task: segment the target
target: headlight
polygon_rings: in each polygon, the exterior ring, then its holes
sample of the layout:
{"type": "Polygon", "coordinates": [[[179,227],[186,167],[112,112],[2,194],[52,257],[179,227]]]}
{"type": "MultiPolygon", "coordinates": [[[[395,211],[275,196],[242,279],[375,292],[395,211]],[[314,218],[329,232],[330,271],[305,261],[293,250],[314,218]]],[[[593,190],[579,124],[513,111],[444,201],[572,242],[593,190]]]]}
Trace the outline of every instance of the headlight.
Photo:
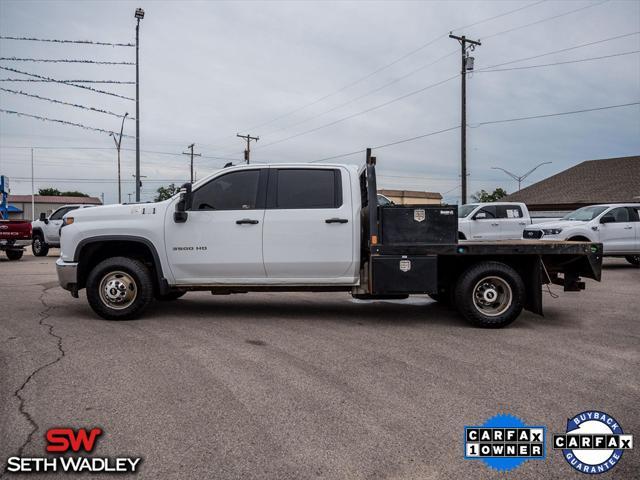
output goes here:
{"type": "Polygon", "coordinates": [[[553,228],[551,229],[543,229],[543,233],[546,235],[557,235],[561,233],[563,229],[559,228],[553,228]]]}
{"type": "Polygon", "coordinates": [[[70,225],[74,223],[74,217],[65,217],[63,221],[63,226],[70,225]]]}

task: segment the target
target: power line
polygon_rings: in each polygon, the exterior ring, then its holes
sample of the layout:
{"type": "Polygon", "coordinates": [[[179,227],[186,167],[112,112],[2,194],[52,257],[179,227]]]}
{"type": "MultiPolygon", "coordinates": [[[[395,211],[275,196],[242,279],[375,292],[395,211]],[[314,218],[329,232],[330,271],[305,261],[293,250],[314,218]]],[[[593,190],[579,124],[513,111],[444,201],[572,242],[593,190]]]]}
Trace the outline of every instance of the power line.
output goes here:
{"type": "MultiPolygon", "coordinates": [[[[10,110],[0,109],[0,112],[11,114],[22,117],[27,117],[50,122],[63,124],[65,125],[78,127],[86,130],[99,132],[108,134],[113,132],[98,128],[87,126],[83,124],[71,122],[63,120],[39,116],[10,110]]],[[[127,135],[123,135],[123,137],[134,138],[134,137],[127,135]]]]}
{"type": "Polygon", "coordinates": [[[53,82],[71,86],[92,91],[98,93],[100,93],[124,99],[130,100],[134,100],[133,98],[124,96],[110,92],[105,91],[92,88],[84,85],[80,85],[73,83],[68,83],[64,81],[54,79],[47,77],[29,73],[14,69],[0,66],[0,69],[29,76],[46,80],[53,82]]]}
{"type": "Polygon", "coordinates": [[[1,36],[0,36],[0,39],[6,40],[29,41],[60,43],[84,44],[93,45],[109,46],[130,47],[134,47],[136,44],[126,43],[114,43],[102,42],[86,40],[72,40],[50,39],[46,39],[30,37],[1,36]]]}
{"type": "Polygon", "coordinates": [[[640,30],[635,32],[632,32],[591,42],[578,45],[544,53],[532,56],[509,61],[489,66],[482,70],[491,69],[502,66],[538,58],[549,55],[564,52],[598,44],[639,34],[640,30]]]}
{"type": "Polygon", "coordinates": [[[84,63],[89,64],[112,65],[135,65],[135,62],[113,61],[100,61],[84,59],[51,59],[29,58],[7,57],[0,57],[0,61],[12,61],[35,62],[58,63],[84,63]]]}
{"type": "Polygon", "coordinates": [[[485,41],[490,38],[500,35],[513,32],[527,27],[532,26],[565,16],[584,10],[607,3],[610,0],[605,0],[598,3],[595,3],[580,7],[566,12],[548,17],[529,23],[515,27],[499,32],[486,36],[481,37],[484,42],[485,41]]]}
{"type": "MultiPolygon", "coordinates": [[[[122,118],[122,115],[106,110],[94,107],[88,107],[80,104],[76,104],[45,97],[40,96],[35,94],[31,94],[26,92],[13,90],[0,87],[0,91],[21,95],[41,100],[48,101],[52,103],[65,105],[99,113],[107,114],[115,117],[122,118]]],[[[133,117],[127,117],[128,119],[133,120],[133,117]]]]}
{"type": "Polygon", "coordinates": [[[502,69],[482,69],[474,71],[474,73],[482,73],[499,72],[537,68],[569,64],[606,59],[614,57],[624,56],[629,55],[636,53],[640,53],[640,50],[633,50],[635,51],[630,51],[595,57],[591,57],[582,59],[573,60],[556,62],[544,64],[531,65],[527,66],[506,68],[502,69]]]}
{"type": "Polygon", "coordinates": [[[67,84],[71,82],[78,83],[105,84],[135,84],[135,82],[127,81],[105,80],[80,80],[74,79],[64,80],[42,79],[17,79],[7,78],[5,79],[0,79],[0,81],[7,82],[43,82],[47,83],[54,82],[59,82],[67,84]]]}
{"type": "Polygon", "coordinates": [[[292,139],[337,124],[349,119],[365,114],[409,97],[425,91],[431,88],[441,85],[454,79],[459,77],[457,73],[456,75],[429,85],[382,103],[374,106],[367,109],[347,116],[326,124],[283,138],[261,146],[260,149],[292,139]]]}
{"type": "MultiPolygon", "coordinates": [[[[317,104],[351,87],[356,85],[396,64],[409,57],[423,50],[438,41],[446,37],[449,31],[438,36],[403,55],[390,62],[347,84],[315,100],[305,104],[270,120],[249,128],[251,130],[260,128],[280,120],[309,107],[317,104]]],[[[471,24],[460,27],[452,30],[468,28],[508,15],[533,7],[542,3],[547,0],[539,0],[539,1],[486,18],[482,19],[471,24]]]]}
{"type": "MultiPolygon", "coordinates": [[[[481,122],[474,125],[473,128],[475,128],[486,125],[505,123],[544,118],[571,115],[604,110],[640,105],[640,101],[622,104],[610,105],[606,106],[562,112],[504,119],[481,122]]],[[[372,147],[372,149],[380,149],[405,143],[447,132],[460,128],[460,125],[412,137],[372,147]]],[[[326,157],[310,161],[309,163],[314,163],[360,154],[366,151],[364,148],[360,150],[326,157]]]]}

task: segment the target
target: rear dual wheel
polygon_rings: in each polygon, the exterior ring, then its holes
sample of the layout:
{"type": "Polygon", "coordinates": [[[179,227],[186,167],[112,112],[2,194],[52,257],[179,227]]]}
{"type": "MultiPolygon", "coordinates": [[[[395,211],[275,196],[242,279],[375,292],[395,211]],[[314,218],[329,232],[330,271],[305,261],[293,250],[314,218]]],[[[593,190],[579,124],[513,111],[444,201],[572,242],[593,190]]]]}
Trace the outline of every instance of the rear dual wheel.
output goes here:
{"type": "Polygon", "coordinates": [[[455,305],[468,322],[476,326],[486,328],[500,328],[510,324],[518,317],[523,308],[525,293],[525,287],[521,277],[514,269],[507,265],[499,262],[482,262],[468,268],[459,278],[455,289],[454,296],[455,305]]]}

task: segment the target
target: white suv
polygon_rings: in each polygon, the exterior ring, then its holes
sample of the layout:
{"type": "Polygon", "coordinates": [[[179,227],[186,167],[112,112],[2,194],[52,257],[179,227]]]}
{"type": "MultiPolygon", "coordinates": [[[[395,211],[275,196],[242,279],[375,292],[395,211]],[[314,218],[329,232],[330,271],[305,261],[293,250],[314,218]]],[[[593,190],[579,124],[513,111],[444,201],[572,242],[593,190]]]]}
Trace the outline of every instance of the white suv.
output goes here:
{"type": "Polygon", "coordinates": [[[584,241],[603,243],[604,256],[612,256],[625,257],[632,265],[640,266],[640,204],[636,203],[618,204],[596,205],[581,208],[566,215],[558,221],[530,225],[523,232],[523,239],[538,239],[584,241]]]}

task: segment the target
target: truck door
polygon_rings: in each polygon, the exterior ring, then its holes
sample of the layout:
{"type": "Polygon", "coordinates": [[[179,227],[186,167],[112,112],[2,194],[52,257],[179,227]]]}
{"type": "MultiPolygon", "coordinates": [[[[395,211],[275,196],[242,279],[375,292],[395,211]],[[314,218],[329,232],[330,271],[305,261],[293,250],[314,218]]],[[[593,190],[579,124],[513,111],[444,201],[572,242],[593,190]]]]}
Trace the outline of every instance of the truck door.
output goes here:
{"type": "Polygon", "coordinates": [[[521,239],[523,230],[527,224],[524,219],[522,210],[519,205],[496,205],[497,214],[501,227],[500,238],[505,239],[521,239]]]}
{"type": "Polygon", "coordinates": [[[354,222],[349,171],[341,168],[282,168],[272,167],[270,171],[265,215],[263,244],[265,267],[269,279],[308,279],[316,282],[336,283],[347,277],[355,277],[354,268],[354,228],[359,227],[359,222],[354,222]]]}
{"type": "Polygon", "coordinates": [[[77,208],[78,207],[62,207],[57,210],[48,218],[49,222],[41,226],[43,227],[45,238],[45,242],[55,244],[59,243],[60,239],[60,229],[62,225],[62,217],[67,213],[77,208]]]}
{"type": "Polygon", "coordinates": [[[264,203],[266,193],[267,169],[244,169],[222,174],[194,190],[192,194],[192,205],[185,223],[174,223],[170,211],[165,224],[165,239],[168,259],[177,284],[239,283],[250,284],[263,282],[266,276],[263,263],[262,246],[264,203]]]}
{"type": "Polygon", "coordinates": [[[631,221],[629,208],[625,207],[617,207],[604,214],[601,218],[607,218],[611,219],[611,223],[601,223],[599,226],[600,240],[603,244],[604,253],[628,252],[633,250],[636,237],[634,227],[634,222],[631,221]]]}
{"type": "Polygon", "coordinates": [[[500,220],[497,219],[497,210],[495,205],[489,205],[483,207],[476,212],[473,217],[473,221],[470,227],[471,235],[471,240],[494,240],[500,238],[501,232],[501,227],[500,220]]]}
{"type": "Polygon", "coordinates": [[[635,233],[635,243],[632,252],[636,253],[640,253],[640,207],[634,207],[628,207],[630,211],[630,219],[634,227],[635,233]]]}

